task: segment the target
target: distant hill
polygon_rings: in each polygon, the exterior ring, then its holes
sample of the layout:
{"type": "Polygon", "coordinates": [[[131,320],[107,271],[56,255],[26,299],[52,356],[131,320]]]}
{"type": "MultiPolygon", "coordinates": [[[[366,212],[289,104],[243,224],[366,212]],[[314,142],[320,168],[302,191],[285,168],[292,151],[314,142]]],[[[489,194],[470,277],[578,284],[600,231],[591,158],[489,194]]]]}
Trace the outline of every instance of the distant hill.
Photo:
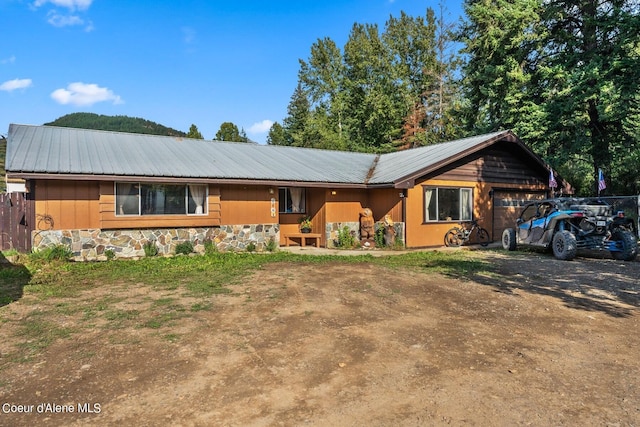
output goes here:
{"type": "Polygon", "coordinates": [[[61,117],[50,123],[45,123],[45,125],[53,126],[111,131],[157,135],[186,137],[188,135],[184,132],[169,128],[154,122],[140,118],[136,118],[125,116],[114,116],[100,115],[92,113],[73,113],[61,117]]]}

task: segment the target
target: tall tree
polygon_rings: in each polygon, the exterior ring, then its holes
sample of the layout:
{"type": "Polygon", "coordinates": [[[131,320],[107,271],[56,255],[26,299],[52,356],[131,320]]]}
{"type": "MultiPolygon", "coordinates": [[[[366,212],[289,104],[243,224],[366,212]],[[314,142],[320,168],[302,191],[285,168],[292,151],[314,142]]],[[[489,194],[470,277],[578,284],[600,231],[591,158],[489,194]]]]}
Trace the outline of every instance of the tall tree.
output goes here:
{"type": "Polygon", "coordinates": [[[609,189],[613,192],[638,192],[638,183],[626,182],[630,171],[628,166],[638,155],[640,141],[638,137],[640,62],[639,58],[640,8],[637,0],[534,0],[466,0],[465,7],[468,19],[461,32],[464,51],[469,59],[464,68],[467,102],[465,118],[468,129],[487,130],[512,128],[527,141],[584,194],[593,194],[597,189],[597,170],[602,168],[610,178],[609,189]]]}
{"type": "Polygon", "coordinates": [[[363,24],[354,24],[344,49],[344,56],[346,71],[347,108],[350,133],[350,150],[374,151],[384,146],[391,146],[401,135],[402,123],[406,110],[406,103],[397,81],[394,78],[390,52],[381,37],[377,25],[363,24]]]}
{"type": "Polygon", "coordinates": [[[231,122],[225,122],[221,124],[221,125],[215,136],[215,140],[221,141],[240,142],[248,142],[248,139],[244,133],[244,130],[241,132],[235,124],[231,122]]]}
{"type": "Polygon", "coordinates": [[[202,135],[195,124],[192,124],[189,129],[189,131],[187,134],[187,138],[200,139],[204,139],[202,135]]]}
{"type": "Polygon", "coordinates": [[[287,145],[306,147],[312,147],[311,142],[307,140],[306,129],[310,114],[310,104],[306,93],[301,83],[299,82],[292,96],[287,109],[288,116],[284,119],[283,124],[285,131],[285,140],[287,145]]]}
{"type": "Polygon", "coordinates": [[[267,136],[266,141],[268,145],[287,145],[287,141],[286,132],[282,125],[281,126],[278,122],[274,122],[269,131],[267,136]]]}
{"type": "Polygon", "coordinates": [[[640,148],[638,112],[640,85],[640,58],[638,54],[640,27],[640,4],[634,0],[593,1],[589,0],[551,0],[546,6],[542,21],[549,29],[545,39],[546,64],[553,72],[547,92],[547,110],[554,118],[549,127],[551,137],[569,152],[586,154],[585,162],[590,163],[592,192],[597,193],[597,172],[602,169],[613,179],[610,185],[613,191],[625,191],[618,183],[623,182],[630,169],[624,166],[628,154],[636,154],[640,148]],[[620,164],[613,166],[614,157],[620,164]]]}

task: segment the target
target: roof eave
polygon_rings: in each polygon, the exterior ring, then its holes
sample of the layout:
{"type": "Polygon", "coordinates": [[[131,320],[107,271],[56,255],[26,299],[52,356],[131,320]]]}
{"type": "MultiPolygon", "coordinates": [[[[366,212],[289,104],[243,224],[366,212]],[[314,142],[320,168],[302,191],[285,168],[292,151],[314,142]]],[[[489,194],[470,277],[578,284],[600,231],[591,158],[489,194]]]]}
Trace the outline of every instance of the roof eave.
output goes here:
{"type": "MultiPolygon", "coordinates": [[[[96,181],[114,181],[131,182],[136,181],[162,183],[188,183],[215,184],[222,185],[226,184],[233,185],[260,185],[290,187],[325,188],[367,188],[372,187],[364,183],[342,182],[297,181],[289,180],[251,179],[226,178],[204,177],[169,177],[147,176],[115,175],[79,174],[68,174],[33,172],[23,172],[7,171],[7,178],[27,179],[34,180],[38,179],[57,180],[96,181]]],[[[382,184],[383,187],[391,187],[393,184],[382,184]]]]}

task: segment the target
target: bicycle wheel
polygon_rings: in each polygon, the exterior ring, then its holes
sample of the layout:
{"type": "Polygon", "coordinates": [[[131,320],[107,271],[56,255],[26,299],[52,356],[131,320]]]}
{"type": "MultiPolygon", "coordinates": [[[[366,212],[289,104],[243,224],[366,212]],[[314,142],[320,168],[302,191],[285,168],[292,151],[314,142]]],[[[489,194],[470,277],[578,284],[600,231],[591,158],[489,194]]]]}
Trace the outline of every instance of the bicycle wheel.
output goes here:
{"type": "Polygon", "coordinates": [[[489,234],[487,230],[481,227],[478,227],[476,237],[479,244],[484,247],[488,246],[490,239],[489,234]]]}
{"type": "Polygon", "coordinates": [[[464,239],[462,229],[455,227],[446,232],[444,239],[444,242],[447,247],[457,247],[461,245],[464,239]]]}

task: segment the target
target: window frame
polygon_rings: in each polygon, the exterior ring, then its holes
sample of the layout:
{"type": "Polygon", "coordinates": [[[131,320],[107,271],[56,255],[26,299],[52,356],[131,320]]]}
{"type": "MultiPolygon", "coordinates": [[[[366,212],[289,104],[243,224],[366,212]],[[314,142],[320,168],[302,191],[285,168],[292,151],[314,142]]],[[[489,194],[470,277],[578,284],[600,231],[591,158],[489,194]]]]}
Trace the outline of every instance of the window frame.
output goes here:
{"type": "Polygon", "coordinates": [[[423,186],[423,223],[427,224],[431,223],[454,222],[469,221],[473,220],[474,194],[473,187],[443,186],[423,186]],[[440,218],[440,194],[441,190],[458,190],[458,195],[457,218],[452,216],[450,219],[444,218],[440,218]],[[432,206],[431,200],[435,195],[435,218],[431,220],[429,212],[432,206]],[[464,207],[465,199],[464,193],[467,193],[468,205],[464,207]],[[427,192],[431,192],[431,196],[427,198],[427,192]],[[466,216],[464,211],[468,211],[466,216]]]}
{"type": "Polygon", "coordinates": [[[210,213],[208,207],[209,201],[209,185],[205,184],[189,183],[183,184],[157,183],[133,181],[114,181],[114,215],[117,217],[148,217],[150,218],[162,216],[206,216],[210,213]],[[179,187],[184,186],[184,213],[143,213],[142,193],[144,185],[149,186],[166,186],[179,187]],[[204,198],[202,206],[202,213],[197,213],[197,203],[194,208],[194,212],[190,212],[190,207],[191,191],[190,186],[195,186],[204,187],[204,198]],[[119,213],[123,208],[127,201],[123,201],[119,197],[135,197],[137,200],[137,213],[119,213]],[[125,185],[128,184],[132,187],[127,195],[118,195],[118,185],[125,185]],[[131,191],[134,187],[137,191],[137,194],[131,191]],[[122,201],[121,204],[117,202],[122,201]]]}
{"type": "Polygon", "coordinates": [[[279,214],[307,214],[307,199],[306,195],[307,193],[306,188],[300,187],[278,187],[278,208],[279,214]],[[297,212],[286,210],[289,204],[288,202],[291,197],[291,189],[300,189],[301,191],[300,210],[297,212]],[[284,205],[285,210],[280,209],[284,205]]]}

